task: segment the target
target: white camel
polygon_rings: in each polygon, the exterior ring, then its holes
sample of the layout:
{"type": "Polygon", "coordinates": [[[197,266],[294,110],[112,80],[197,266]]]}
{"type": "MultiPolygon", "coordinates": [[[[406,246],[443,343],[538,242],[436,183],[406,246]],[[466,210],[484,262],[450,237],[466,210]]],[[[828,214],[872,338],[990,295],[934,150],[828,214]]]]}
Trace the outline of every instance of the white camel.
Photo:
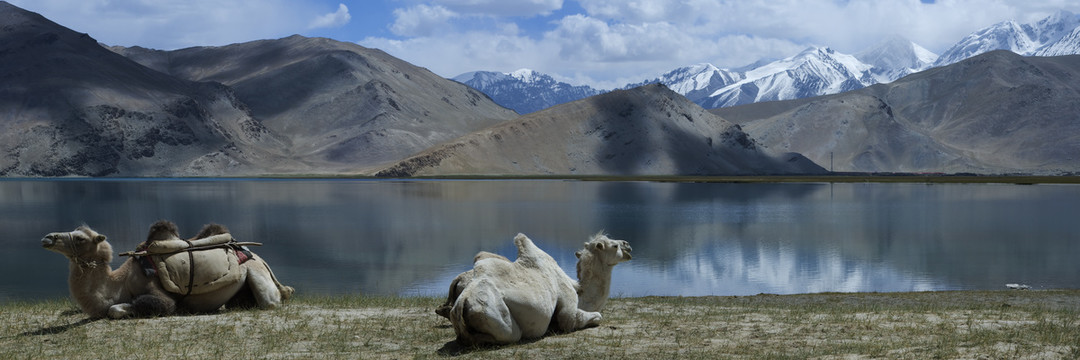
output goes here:
{"type": "Polygon", "coordinates": [[[499,255],[483,252],[476,256],[473,269],[458,276],[451,285],[446,306],[437,311],[451,320],[459,342],[465,344],[500,344],[513,343],[524,339],[541,337],[550,330],[567,332],[598,325],[602,317],[599,311],[606,302],[609,294],[611,270],[617,264],[631,259],[631,248],[627,241],[611,239],[602,234],[594,235],[577,254],[579,282],[569,278],[550,255],[540,249],[524,234],[519,234],[513,239],[519,254],[514,263],[499,255]]]}
{"type": "MultiPolygon", "coordinates": [[[[164,289],[159,276],[147,274],[134,257],[128,259],[118,268],[114,270],[110,267],[113,251],[105,236],[86,226],[81,226],[70,232],[56,232],[47,234],[41,241],[44,248],[64,255],[69,259],[69,288],[72,297],[80,308],[92,318],[122,318],[132,316],[168,315],[179,309],[198,312],[213,311],[219,309],[247,288],[260,308],[276,308],[292,295],[293,288],[280,284],[264,261],[256,255],[239,266],[240,275],[226,286],[207,293],[185,295],[170,293],[164,289]]],[[[156,240],[176,238],[174,224],[167,222],[158,222],[152,228],[146,244],[156,240]]],[[[202,231],[225,228],[209,226],[202,231]]]]}

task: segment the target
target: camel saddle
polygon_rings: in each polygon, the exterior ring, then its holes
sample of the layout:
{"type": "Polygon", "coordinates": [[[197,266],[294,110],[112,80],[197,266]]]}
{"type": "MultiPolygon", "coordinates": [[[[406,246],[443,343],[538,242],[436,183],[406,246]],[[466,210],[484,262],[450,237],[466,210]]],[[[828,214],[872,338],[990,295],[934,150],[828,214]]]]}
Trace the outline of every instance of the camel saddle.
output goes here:
{"type": "Polygon", "coordinates": [[[237,243],[230,234],[220,234],[201,239],[193,240],[158,240],[151,243],[144,249],[132,254],[136,256],[147,274],[157,274],[164,290],[181,295],[195,295],[211,292],[240,281],[245,275],[239,265],[252,257],[252,253],[240,244],[258,244],[256,243],[237,243]]]}

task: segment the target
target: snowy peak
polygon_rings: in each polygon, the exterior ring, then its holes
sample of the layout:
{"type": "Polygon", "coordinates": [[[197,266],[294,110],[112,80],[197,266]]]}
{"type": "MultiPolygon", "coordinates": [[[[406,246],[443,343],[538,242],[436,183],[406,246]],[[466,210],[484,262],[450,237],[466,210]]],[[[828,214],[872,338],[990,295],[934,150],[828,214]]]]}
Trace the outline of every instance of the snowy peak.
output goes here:
{"type": "Polygon", "coordinates": [[[851,55],[840,53],[828,47],[809,48],[794,56],[769,63],[750,70],[744,73],[743,79],[718,90],[711,94],[702,104],[706,108],[723,107],[765,101],[784,100],[831,94],[858,89],[875,83],[874,77],[870,71],[872,67],[851,55]]]}
{"type": "MultiPolygon", "coordinates": [[[[940,56],[901,36],[895,35],[884,38],[878,45],[854,55],[845,54],[826,47],[811,47],[793,56],[778,60],[760,60],[745,67],[722,69],[705,62],[678,68],[651,79],[626,85],[625,90],[649,84],[660,83],[705,108],[723,107],[764,101],[785,100],[832,94],[858,89],[878,83],[889,83],[911,74],[937,66],[947,65],[987,51],[1003,49],[1027,56],[1054,56],[1080,53],[1080,17],[1068,11],[1059,11],[1038,21],[1027,24],[1010,21],[1003,21],[970,34],[940,56]]],[[[524,114],[545,108],[552,105],[601,93],[595,89],[558,82],[549,76],[529,69],[521,69],[510,73],[478,72],[464,74],[453,79],[481,90],[501,104],[524,114]],[[517,92],[521,98],[509,99],[509,94],[517,92]]]]}
{"type": "MultiPolygon", "coordinates": [[[[1007,50],[1025,56],[1049,54],[1051,48],[1058,52],[1071,48],[1068,44],[1057,44],[1061,41],[1073,39],[1068,37],[1080,24],[1080,19],[1073,13],[1062,10],[1034,23],[1021,24],[1011,20],[995,24],[975,32],[967,36],[948,50],[935,62],[935,66],[941,66],[951,64],[982,53],[994,50],[1007,50]]],[[[1066,53],[1058,53],[1054,55],[1063,55],[1066,53]]]]}
{"type": "Polygon", "coordinates": [[[855,55],[859,60],[873,67],[871,71],[877,82],[888,83],[910,74],[927,69],[936,61],[938,55],[899,35],[894,35],[887,38],[880,44],[855,55]]]}
{"type": "Polygon", "coordinates": [[[505,73],[486,71],[475,71],[465,73],[452,78],[452,80],[469,85],[475,88],[489,86],[492,84],[513,79],[505,73]]]}
{"type": "Polygon", "coordinates": [[[704,99],[717,90],[742,79],[743,75],[737,72],[718,68],[711,64],[705,63],[700,63],[675,69],[664,74],[657,78],[639,83],[626,85],[625,90],[648,84],[659,83],[697,103],[704,99]]]}
{"type": "Polygon", "coordinates": [[[529,69],[520,69],[509,73],[485,71],[468,72],[454,77],[453,80],[463,83],[486,94],[499,104],[522,114],[526,114],[567,102],[599,94],[603,91],[586,86],[576,86],[557,81],[549,75],[529,69]]]}
{"type": "Polygon", "coordinates": [[[1080,54],[1080,26],[1077,27],[1057,41],[1035,52],[1033,55],[1038,56],[1056,56],[1080,54]]]}
{"type": "Polygon", "coordinates": [[[554,82],[553,78],[545,74],[540,73],[530,69],[524,68],[505,74],[520,81],[527,83],[550,82],[554,82]]]}
{"type": "Polygon", "coordinates": [[[1071,32],[1078,26],[1080,26],[1080,19],[1074,14],[1065,10],[1059,10],[1059,11],[1037,22],[1031,26],[1031,38],[1040,44],[1047,45],[1052,44],[1071,32]]]}

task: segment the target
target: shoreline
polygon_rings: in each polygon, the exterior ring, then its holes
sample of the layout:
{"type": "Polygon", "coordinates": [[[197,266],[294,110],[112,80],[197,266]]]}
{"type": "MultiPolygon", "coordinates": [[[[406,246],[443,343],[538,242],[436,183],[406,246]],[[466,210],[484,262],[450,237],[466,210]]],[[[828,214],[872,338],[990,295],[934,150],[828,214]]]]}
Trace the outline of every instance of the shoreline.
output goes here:
{"type": "Polygon", "coordinates": [[[527,180],[627,182],[718,183],[913,183],[936,184],[1010,184],[1025,185],[1048,184],[1080,184],[1080,175],[989,175],[967,174],[918,174],[896,173],[835,173],[819,175],[719,175],[715,176],[697,175],[499,175],[454,175],[402,177],[379,177],[363,175],[273,174],[254,176],[233,176],[211,177],[196,176],[184,177],[28,177],[0,178],[0,181],[188,181],[301,180],[358,180],[381,181],[417,181],[462,180],[490,181],[507,180],[527,180]]]}
{"type": "Polygon", "coordinates": [[[1080,354],[1080,289],[1056,290],[975,290],[880,293],[835,293],[780,295],[613,298],[604,310],[601,326],[500,347],[464,348],[457,345],[449,321],[432,313],[443,299],[428,297],[387,297],[355,295],[298,297],[278,310],[229,310],[219,313],[122,320],[89,320],[67,299],[0,304],[0,358],[60,357],[155,358],[235,356],[238,348],[249,358],[437,358],[462,355],[472,358],[620,358],[641,359],[685,357],[696,358],[954,358],[1077,358],[1080,354]]]}

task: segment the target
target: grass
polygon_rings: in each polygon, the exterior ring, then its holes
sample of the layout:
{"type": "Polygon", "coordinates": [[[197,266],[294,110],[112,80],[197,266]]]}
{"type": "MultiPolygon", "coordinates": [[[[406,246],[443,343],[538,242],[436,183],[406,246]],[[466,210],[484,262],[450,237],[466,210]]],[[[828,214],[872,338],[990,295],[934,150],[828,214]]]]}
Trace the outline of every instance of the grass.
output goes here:
{"type": "Polygon", "coordinates": [[[126,320],[89,320],[66,299],[0,304],[0,359],[55,358],[102,358],[147,359],[227,357],[279,359],[308,358],[432,358],[457,357],[497,359],[555,358],[582,359],[728,358],[737,359],[877,358],[943,359],[960,358],[1080,358],[1080,290],[1046,291],[973,291],[906,293],[869,293],[731,297],[656,297],[612,299],[605,308],[602,326],[501,347],[465,348],[458,346],[448,321],[432,313],[440,299],[354,296],[299,297],[277,311],[235,310],[220,313],[126,320]]]}

